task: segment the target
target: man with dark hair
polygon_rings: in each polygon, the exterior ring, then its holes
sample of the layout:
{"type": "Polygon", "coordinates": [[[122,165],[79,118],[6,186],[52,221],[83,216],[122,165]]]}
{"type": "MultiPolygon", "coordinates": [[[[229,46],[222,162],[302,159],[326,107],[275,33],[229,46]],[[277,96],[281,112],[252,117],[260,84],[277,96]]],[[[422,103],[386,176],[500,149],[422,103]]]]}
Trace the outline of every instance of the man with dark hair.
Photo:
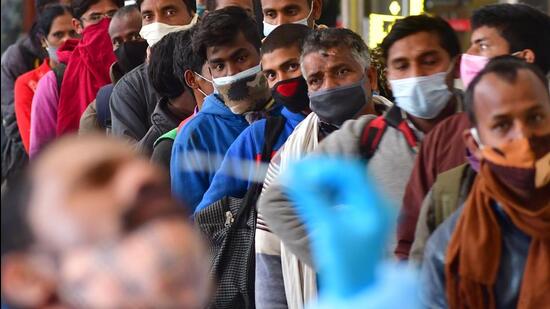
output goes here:
{"type": "Polygon", "coordinates": [[[139,149],[145,154],[150,155],[153,151],[153,147],[156,140],[165,133],[175,128],[185,119],[193,114],[196,103],[192,93],[173,72],[174,62],[174,50],[176,50],[177,43],[181,40],[191,42],[191,30],[184,30],[166,35],[163,39],[152,47],[148,68],[148,72],[152,85],[155,90],[161,97],[151,117],[152,126],[138,144],[139,149]]]}
{"type": "MultiPolygon", "coordinates": [[[[472,168],[478,166],[474,158],[466,152],[462,136],[462,132],[471,126],[466,114],[460,113],[445,120],[427,135],[421,146],[405,192],[398,228],[398,247],[395,251],[399,258],[408,258],[410,249],[415,261],[421,260],[425,243],[429,236],[441,222],[460,206],[466,197],[475,170],[464,164],[468,161],[473,163],[472,168]],[[439,185],[435,187],[436,179],[439,179],[439,185]]],[[[545,73],[550,72],[550,36],[541,36],[536,33],[541,29],[550,29],[550,17],[542,12],[523,4],[497,4],[483,7],[473,13],[472,26],[471,46],[461,58],[460,70],[462,82],[467,86],[470,82],[492,57],[510,54],[535,64],[545,73]]]]}
{"type": "Polygon", "coordinates": [[[550,96],[546,78],[536,67],[514,57],[504,56],[493,59],[472,81],[467,91],[465,103],[473,125],[465,141],[469,151],[482,162],[468,198],[458,210],[439,226],[427,243],[422,270],[421,298],[425,306],[433,308],[543,308],[550,302],[548,291],[549,251],[548,232],[550,228],[550,202],[548,196],[550,189],[550,96]]]}
{"type": "MultiPolygon", "coordinates": [[[[396,22],[392,29],[381,45],[387,65],[387,74],[395,99],[395,104],[383,116],[375,117],[371,115],[362,116],[356,120],[348,121],[337,131],[331,134],[319,144],[314,153],[318,154],[357,157],[368,160],[367,168],[370,174],[397,206],[402,198],[407,179],[413,166],[417,146],[423,135],[440,121],[461,108],[453,89],[447,85],[446,78],[456,57],[460,51],[458,40],[449,24],[439,18],[420,15],[407,17],[396,22]]],[[[275,183],[267,188],[259,203],[259,208],[271,229],[294,254],[308,265],[312,264],[308,235],[298,218],[293,203],[287,198],[285,185],[277,178],[275,183]]],[[[331,85],[327,76],[347,76],[351,69],[346,67],[337,67],[337,69],[324,74],[312,69],[310,74],[305,74],[310,94],[310,105],[315,113],[316,99],[315,91],[331,85]]],[[[332,55],[322,45],[312,44],[309,48],[306,43],[302,54],[309,52],[318,57],[320,62],[326,58],[325,54],[332,55]]],[[[328,104],[318,105],[323,108],[319,111],[319,118],[325,115],[335,117],[328,104]]],[[[349,99],[338,97],[339,106],[342,110],[349,99]]],[[[395,248],[395,242],[387,244],[388,253],[395,248]]],[[[308,59],[304,58],[303,67],[307,73],[308,59]]]]}
{"type": "MultiPolygon", "coordinates": [[[[201,109],[205,98],[213,92],[213,86],[210,81],[212,78],[205,58],[198,54],[193,52],[192,45],[188,36],[179,35],[176,39],[176,44],[179,48],[174,48],[174,58],[173,69],[175,77],[183,84],[186,92],[191,92],[194,98],[196,104],[195,109],[193,114],[184,120],[176,127],[164,134],[155,141],[151,160],[163,166],[168,170],[170,169],[172,147],[178,131],[201,109]]],[[[196,29],[196,26],[188,30],[191,36],[196,29]]]]}
{"type": "Polygon", "coordinates": [[[201,56],[206,58],[216,93],[207,97],[200,112],[187,123],[178,134],[173,147],[171,163],[172,192],[193,212],[207,190],[224,154],[236,138],[248,125],[245,114],[269,108],[270,94],[266,80],[261,71],[259,50],[261,43],[259,35],[256,30],[256,23],[248,13],[241,8],[232,6],[208,13],[202,21],[193,37],[193,49],[201,56]]]}
{"type": "Polygon", "coordinates": [[[321,17],[323,2],[322,0],[261,0],[263,19],[263,31],[265,36],[267,36],[280,25],[290,23],[301,24],[313,28],[315,25],[315,21],[321,17]]]}
{"type": "MultiPolygon", "coordinates": [[[[145,135],[151,126],[151,117],[160,98],[151,85],[147,72],[147,64],[142,64],[121,79],[114,88],[110,100],[110,106],[112,117],[112,134],[125,137],[134,142],[139,142],[145,135]]],[[[141,0],[136,2],[140,10],[142,19],[141,37],[147,41],[150,47],[162,39],[166,34],[191,28],[198,21],[198,16],[195,12],[194,1],[186,0],[141,0]]]]}
{"type": "Polygon", "coordinates": [[[274,302],[270,305],[279,305],[281,295],[286,296],[286,303],[291,308],[298,308],[316,296],[317,287],[315,273],[310,263],[306,263],[295,253],[293,244],[288,244],[280,232],[280,227],[285,224],[301,225],[285,215],[283,224],[275,223],[282,217],[274,218],[286,209],[294,207],[286,197],[279,194],[278,176],[286,170],[289,165],[316,150],[321,140],[328,138],[347,120],[376,113],[375,105],[392,105],[387,100],[372,95],[371,89],[376,85],[376,73],[370,65],[369,51],[362,38],[350,30],[333,28],[311,31],[304,41],[301,54],[301,71],[308,87],[309,105],[312,112],[295,129],[271,161],[264,182],[264,191],[258,203],[259,217],[265,219],[266,224],[259,220],[258,228],[269,228],[273,233],[257,233],[256,246],[261,254],[272,255],[263,260],[268,267],[260,263],[258,273],[265,273],[258,277],[257,287],[260,294],[257,299],[263,303],[274,302]],[[266,287],[271,287],[271,295],[266,295],[266,287]],[[283,287],[274,285],[283,279],[283,287]],[[282,245],[277,237],[282,237],[282,245]]]}
{"type": "MultiPolygon", "coordinates": [[[[262,69],[274,96],[275,102],[285,107],[280,114],[285,118],[285,125],[283,130],[280,134],[276,144],[272,145],[273,151],[277,151],[292,132],[298,123],[302,121],[309,112],[309,100],[307,96],[307,86],[301,74],[299,58],[301,51],[301,45],[309,30],[306,26],[299,25],[287,25],[287,26],[267,37],[262,45],[261,52],[262,69]],[[285,87],[281,82],[288,80],[285,87]],[[284,97],[278,90],[289,96],[284,97]],[[290,93],[290,88],[294,88],[294,93],[290,93]]],[[[213,179],[211,184],[195,211],[195,213],[226,196],[242,198],[251,184],[257,180],[252,179],[255,173],[255,161],[262,150],[264,143],[264,133],[266,125],[266,120],[259,120],[252,124],[242,132],[228,150],[220,167],[213,179]],[[250,168],[243,170],[242,165],[242,160],[251,162],[250,168]]]]}
{"type": "MultiPolygon", "coordinates": [[[[240,134],[227,151],[222,162],[202,200],[195,210],[196,215],[203,211],[208,212],[209,206],[225,197],[243,198],[254,185],[263,181],[258,165],[262,158],[262,151],[266,146],[274,152],[278,151],[297,125],[310,113],[306,82],[300,72],[300,56],[302,44],[310,29],[304,25],[288,24],[277,28],[264,41],[261,48],[261,58],[262,68],[275,102],[283,106],[280,116],[271,117],[254,122],[240,134]],[[266,145],[268,134],[273,134],[277,139],[270,145],[266,145]],[[272,125],[278,123],[277,127],[272,125]]],[[[280,264],[277,269],[268,258],[272,255],[267,256],[265,249],[256,247],[256,286],[255,290],[256,304],[258,308],[270,307],[275,304],[281,305],[286,303],[284,293],[275,293],[282,290],[283,284],[282,280],[276,280],[280,275],[280,264]],[[270,276],[268,272],[279,269],[279,276],[270,276]]],[[[261,219],[259,216],[255,239],[262,237],[265,230],[262,226],[261,219]]],[[[257,201],[256,195],[253,204],[257,201]]]]}

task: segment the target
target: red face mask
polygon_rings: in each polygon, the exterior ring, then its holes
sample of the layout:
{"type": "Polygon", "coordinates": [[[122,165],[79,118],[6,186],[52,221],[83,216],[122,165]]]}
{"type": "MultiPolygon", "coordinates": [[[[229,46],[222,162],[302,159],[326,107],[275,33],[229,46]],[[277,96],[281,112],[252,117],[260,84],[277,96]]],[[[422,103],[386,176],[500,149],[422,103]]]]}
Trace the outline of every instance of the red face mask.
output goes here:
{"type": "Polygon", "coordinates": [[[281,104],[285,106],[288,110],[294,113],[298,113],[309,109],[309,105],[308,88],[305,79],[301,76],[291,79],[280,81],[273,86],[272,91],[272,95],[276,102],[281,104]]]}

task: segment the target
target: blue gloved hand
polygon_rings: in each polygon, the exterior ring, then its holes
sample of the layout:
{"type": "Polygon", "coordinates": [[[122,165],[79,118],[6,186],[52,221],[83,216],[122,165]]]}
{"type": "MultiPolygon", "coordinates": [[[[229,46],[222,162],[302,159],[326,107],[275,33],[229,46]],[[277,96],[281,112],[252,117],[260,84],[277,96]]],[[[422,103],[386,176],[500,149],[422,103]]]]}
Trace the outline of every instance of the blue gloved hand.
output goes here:
{"type": "Polygon", "coordinates": [[[302,218],[310,235],[313,254],[319,275],[320,285],[320,294],[324,299],[341,300],[350,299],[359,295],[376,283],[376,270],[386,251],[395,216],[393,209],[365,174],[366,165],[362,162],[331,158],[311,157],[296,163],[283,175],[283,184],[289,197],[295,202],[298,215],[302,218]]]}

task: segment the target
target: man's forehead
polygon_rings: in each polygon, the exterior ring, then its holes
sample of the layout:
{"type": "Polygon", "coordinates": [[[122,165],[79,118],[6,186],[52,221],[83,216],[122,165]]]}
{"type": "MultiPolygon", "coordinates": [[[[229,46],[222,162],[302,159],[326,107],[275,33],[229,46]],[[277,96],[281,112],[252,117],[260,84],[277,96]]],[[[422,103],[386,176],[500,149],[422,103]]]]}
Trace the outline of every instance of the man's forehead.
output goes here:
{"type": "Polygon", "coordinates": [[[141,10],[150,10],[155,8],[156,7],[160,7],[160,8],[168,6],[179,6],[186,7],[183,0],[144,0],[141,5],[141,10]]]}
{"type": "Polygon", "coordinates": [[[434,32],[421,31],[402,38],[396,41],[389,49],[388,56],[388,60],[399,58],[413,58],[431,51],[439,51],[446,52],[440,44],[439,36],[434,32]]]}
{"type": "Polygon", "coordinates": [[[348,48],[344,47],[331,47],[333,48],[323,49],[308,53],[304,58],[304,62],[308,62],[312,64],[319,65],[326,65],[328,61],[334,61],[338,60],[347,61],[356,61],[353,57],[352,51],[348,48]]]}
{"type": "Polygon", "coordinates": [[[500,33],[497,28],[483,25],[477,28],[472,31],[471,40],[473,43],[475,40],[484,39],[489,39],[497,37],[500,37],[500,33]]]}
{"type": "Polygon", "coordinates": [[[262,8],[267,9],[278,9],[283,8],[289,6],[295,6],[306,5],[311,1],[307,0],[263,0],[262,3],[262,8]]]}
{"type": "Polygon", "coordinates": [[[296,45],[291,47],[281,48],[276,49],[269,53],[264,54],[261,60],[263,65],[265,64],[271,66],[278,66],[284,63],[294,59],[298,59],[299,61],[300,55],[300,50],[296,45]]]}
{"type": "Polygon", "coordinates": [[[521,109],[519,102],[532,102],[538,104],[550,104],[550,97],[545,86],[537,77],[533,72],[521,68],[517,73],[515,80],[507,79],[494,73],[489,73],[483,76],[474,89],[474,99],[477,106],[484,106],[484,109],[495,110],[508,106],[514,106],[521,109]]]}

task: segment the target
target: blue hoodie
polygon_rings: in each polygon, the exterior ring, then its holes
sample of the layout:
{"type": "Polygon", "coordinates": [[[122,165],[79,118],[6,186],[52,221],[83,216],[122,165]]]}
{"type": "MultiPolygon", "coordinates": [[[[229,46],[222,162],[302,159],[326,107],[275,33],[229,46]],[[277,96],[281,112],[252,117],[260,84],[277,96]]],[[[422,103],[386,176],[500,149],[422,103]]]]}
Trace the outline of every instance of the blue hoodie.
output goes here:
{"type": "Polygon", "coordinates": [[[182,201],[192,214],[195,208],[200,202],[221,162],[228,148],[243,130],[250,126],[242,115],[233,114],[215,94],[206,97],[201,110],[180,130],[173,144],[170,166],[171,184],[173,194],[182,201]]]}
{"type": "MultiPolygon", "coordinates": [[[[195,211],[198,211],[227,196],[242,198],[253,183],[252,178],[254,175],[256,165],[255,161],[261,154],[264,144],[264,133],[267,120],[263,119],[253,123],[241,133],[235,141],[227,151],[220,168],[215,175],[210,186],[195,211]]],[[[281,114],[286,120],[283,130],[272,149],[276,151],[281,147],[297,125],[306,117],[303,114],[291,112],[284,107],[281,114]]]]}

